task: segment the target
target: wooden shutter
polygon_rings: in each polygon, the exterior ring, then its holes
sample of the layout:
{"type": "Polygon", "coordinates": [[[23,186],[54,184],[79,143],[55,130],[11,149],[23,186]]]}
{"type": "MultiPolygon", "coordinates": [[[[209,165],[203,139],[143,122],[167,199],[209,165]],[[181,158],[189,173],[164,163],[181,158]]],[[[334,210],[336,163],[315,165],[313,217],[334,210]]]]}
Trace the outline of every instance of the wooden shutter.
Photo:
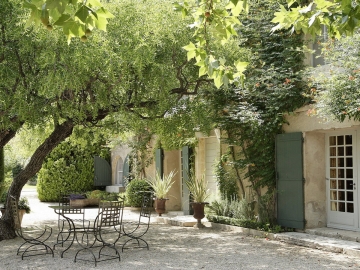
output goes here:
{"type": "Polygon", "coordinates": [[[303,229],[305,225],[304,212],[304,195],[303,160],[303,143],[302,132],[297,133],[279,134],[276,138],[276,160],[277,182],[277,223],[285,227],[303,229]]]}
{"type": "Polygon", "coordinates": [[[163,174],[163,149],[158,148],[157,150],[156,148],[155,155],[155,160],[156,170],[160,175],[162,178],[163,174]]]}
{"type": "Polygon", "coordinates": [[[123,167],[123,177],[122,182],[125,187],[130,181],[130,164],[129,155],[127,155],[124,162],[123,167]]]}
{"type": "Polygon", "coordinates": [[[190,168],[191,170],[191,165],[190,160],[191,150],[188,146],[184,146],[182,149],[181,154],[182,175],[182,199],[183,211],[185,215],[189,215],[192,214],[192,209],[190,206],[190,193],[185,183],[189,178],[190,168]]]}
{"type": "Polygon", "coordinates": [[[111,180],[111,167],[108,162],[104,159],[98,156],[94,156],[94,186],[99,187],[103,187],[112,185],[111,180]]]}

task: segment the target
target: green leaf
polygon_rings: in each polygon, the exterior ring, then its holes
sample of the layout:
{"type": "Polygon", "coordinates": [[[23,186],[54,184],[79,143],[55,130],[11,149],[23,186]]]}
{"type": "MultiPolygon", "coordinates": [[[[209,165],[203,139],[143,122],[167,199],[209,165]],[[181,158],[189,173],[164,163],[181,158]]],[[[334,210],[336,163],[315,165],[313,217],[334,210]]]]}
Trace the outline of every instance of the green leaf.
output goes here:
{"type": "Polygon", "coordinates": [[[46,7],[49,9],[56,9],[60,12],[58,13],[64,13],[65,10],[69,2],[70,1],[64,0],[47,0],[46,3],[46,7]]]}
{"type": "Polygon", "coordinates": [[[191,59],[196,57],[196,51],[194,50],[190,51],[188,51],[187,54],[187,60],[190,61],[191,59]]]}
{"type": "Polygon", "coordinates": [[[96,11],[96,13],[99,17],[108,18],[114,18],[115,16],[104,8],[103,7],[101,8],[96,11]]]}
{"type": "Polygon", "coordinates": [[[183,47],[181,47],[187,51],[189,51],[196,50],[196,46],[191,42],[189,44],[183,47]]]}
{"type": "Polygon", "coordinates": [[[75,14],[75,16],[79,18],[83,23],[85,23],[87,18],[89,15],[90,11],[88,7],[84,5],[82,5],[75,14]]]}
{"type": "Polygon", "coordinates": [[[201,68],[200,66],[199,73],[199,77],[200,77],[207,74],[207,70],[206,66],[202,66],[201,68]]]}
{"type": "Polygon", "coordinates": [[[68,14],[63,14],[57,21],[52,24],[54,25],[61,26],[65,24],[63,23],[65,23],[72,17],[68,14]]]}

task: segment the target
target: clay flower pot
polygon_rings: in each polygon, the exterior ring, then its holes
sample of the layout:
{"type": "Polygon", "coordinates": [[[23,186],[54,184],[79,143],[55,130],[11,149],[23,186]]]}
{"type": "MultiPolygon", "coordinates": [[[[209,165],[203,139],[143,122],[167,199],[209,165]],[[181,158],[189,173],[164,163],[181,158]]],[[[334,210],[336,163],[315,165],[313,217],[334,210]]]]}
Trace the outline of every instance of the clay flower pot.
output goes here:
{"type": "Polygon", "coordinates": [[[197,224],[194,225],[194,228],[203,228],[205,227],[201,222],[201,218],[202,220],[205,216],[204,209],[206,204],[209,204],[206,202],[192,202],[191,204],[194,211],[193,217],[196,219],[197,219],[197,224]]]}
{"type": "Polygon", "coordinates": [[[154,204],[155,210],[158,214],[160,216],[164,213],[165,213],[166,209],[165,211],[165,204],[168,199],[165,198],[161,199],[156,199],[158,198],[154,199],[155,201],[155,206],[154,204]]]}

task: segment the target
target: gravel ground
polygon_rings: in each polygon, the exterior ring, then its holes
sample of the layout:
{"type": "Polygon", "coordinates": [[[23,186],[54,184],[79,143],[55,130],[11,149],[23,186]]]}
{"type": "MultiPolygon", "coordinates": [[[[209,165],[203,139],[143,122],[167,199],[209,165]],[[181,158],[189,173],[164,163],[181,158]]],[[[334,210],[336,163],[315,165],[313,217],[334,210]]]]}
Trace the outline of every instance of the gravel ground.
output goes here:
{"type": "MultiPolygon", "coordinates": [[[[181,227],[162,224],[152,223],[148,232],[143,238],[149,243],[150,249],[128,249],[121,253],[121,261],[114,260],[101,262],[95,268],[94,263],[80,261],[74,262],[75,253],[80,247],[76,243],[61,259],[59,247],[54,251],[55,256],[48,255],[24,258],[24,260],[15,254],[18,247],[23,241],[19,238],[0,242],[0,269],[12,270],[27,269],[95,269],[144,269],[148,270],[155,269],[276,269],[360,269],[360,259],[355,257],[292,245],[275,241],[243,235],[239,233],[220,231],[212,228],[196,229],[189,227],[181,227]]],[[[54,243],[56,234],[56,215],[48,206],[49,204],[39,203],[38,199],[32,194],[28,193],[28,198],[33,209],[32,213],[24,217],[24,226],[29,228],[34,225],[47,224],[54,228],[53,237],[47,241],[50,245],[54,243]]],[[[123,214],[125,219],[134,219],[134,212],[127,211],[123,214]]],[[[119,248],[126,238],[120,238],[118,246],[119,248]]]]}
{"type": "Polygon", "coordinates": [[[100,262],[96,268],[93,263],[79,261],[74,264],[74,255],[79,246],[75,244],[61,259],[57,248],[54,258],[49,255],[29,257],[21,261],[21,257],[16,255],[16,249],[21,242],[20,238],[1,242],[0,269],[74,269],[120,269],[222,269],[356,269],[360,268],[360,260],[343,255],[290,245],[279,242],[245,236],[237,233],[218,231],[210,228],[198,229],[158,224],[152,224],[150,230],[144,237],[150,246],[150,250],[142,249],[128,249],[121,253],[121,262],[116,260],[100,262]]]}

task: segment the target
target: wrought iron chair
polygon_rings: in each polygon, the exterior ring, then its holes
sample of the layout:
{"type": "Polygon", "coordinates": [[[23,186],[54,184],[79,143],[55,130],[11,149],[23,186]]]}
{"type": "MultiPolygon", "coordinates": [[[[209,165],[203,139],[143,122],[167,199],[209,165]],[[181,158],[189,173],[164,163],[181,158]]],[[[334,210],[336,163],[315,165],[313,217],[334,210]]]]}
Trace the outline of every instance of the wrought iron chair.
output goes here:
{"type": "Polygon", "coordinates": [[[147,248],[149,251],[149,246],[147,242],[142,238],[148,231],[150,225],[150,221],[151,213],[153,206],[153,199],[154,197],[152,192],[141,192],[143,193],[141,210],[140,211],[138,220],[134,221],[129,221],[123,222],[123,235],[130,238],[122,246],[122,250],[131,248],[131,246],[125,246],[131,243],[133,248],[147,248]]]}
{"type": "Polygon", "coordinates": [[[76,238],[79,244],[82,248],[78,250],[75,256],[74,263],[78,260],[89,261],[94,261],[96,266],[98,262],[109,260],[118,259],[120,262],[120,254],[115,246],[121,236],[122,218],[123,218],[124,201],[109,201],[100,202],[99,207],[98,214],[95,220],[92,228],[82,233],[76,232],[76,238]],[[86,256],[85,252],[90,253],[90,259],[86,256]],[[84,235],[86,235],[87,242],[83,242],[84,235]],[[111,254],[111,250],[115,252],[115,254],[111,254]],[[99,254],[95,257],[95,252],[99,254]]]}
{"type": "Polygon", "coordinates": [[[41,231],[41,233],[35,237],[29,235],[35,231],[31,231],[24,233],[21,227],[21,223],[18,208],[18,201],[15,197],[10,195],[11,204],[11,208],[13,215],[15,227],[15,231],[17,236],[22,238],[25,242],[20,245],[17,251],[17,255],[21,254],[22,259],[25,257],[33,256],[51,254],[54,258],[54,253],[51,247],[44,243],[48,240],[52,233],[52,229],[48,226],[45,226],[45,229],[41,231]]]}
{"type": "Polygon", "coordinates": [[[59,230],[54,248],[58,245],[64,246],[64,243],[70,242],[66,249],[61,252],[61,258],[65,252],[70,248],[75,239],[75,233],[78,231],[83,231],[89,229],[90,225],[90,220],[85,220],[85,211],[83,207],[72,207],[70,202],[73,192],[66,192],[64,193],[60,193],[59,198],[58,223],[58,228],[59,230]]]}

